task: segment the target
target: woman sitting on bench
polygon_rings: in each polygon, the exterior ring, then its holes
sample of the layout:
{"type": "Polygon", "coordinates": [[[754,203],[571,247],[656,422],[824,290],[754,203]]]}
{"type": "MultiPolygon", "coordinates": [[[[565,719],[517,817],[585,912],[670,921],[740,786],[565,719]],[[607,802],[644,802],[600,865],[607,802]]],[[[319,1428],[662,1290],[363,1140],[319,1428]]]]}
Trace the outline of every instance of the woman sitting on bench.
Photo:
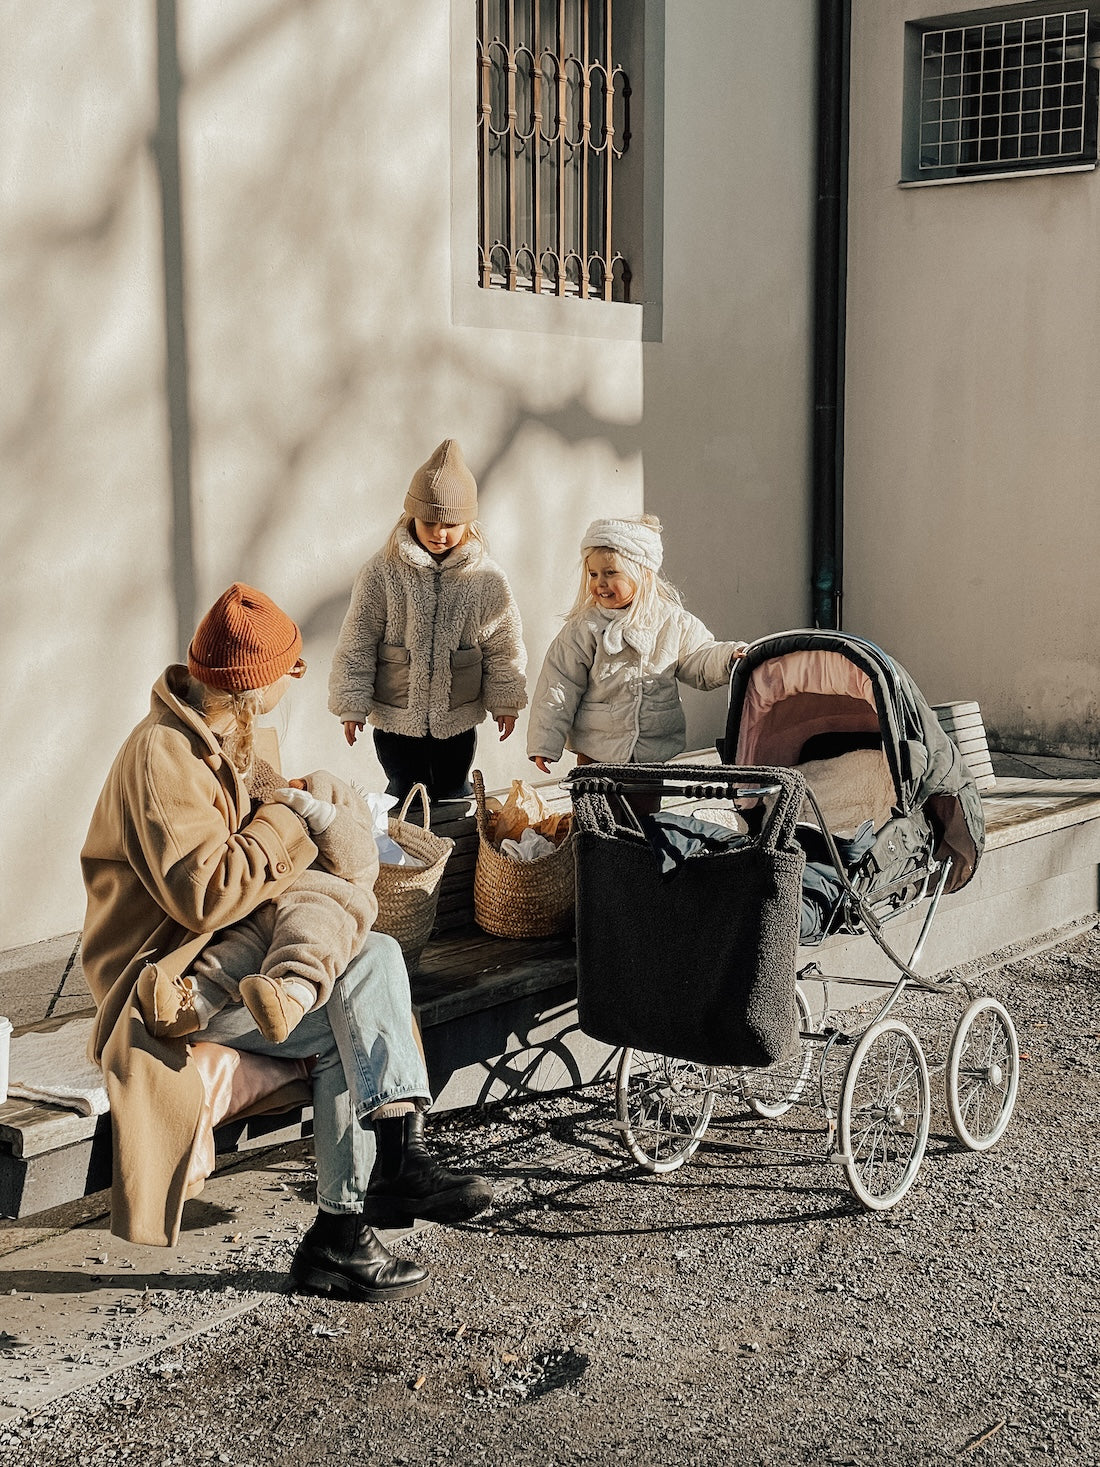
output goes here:
{"type": "Polygon", "coordinates": [[[115,1140],[111,1230],[133,1242],[175,1245],[184,1201],[202,1189],[212,1106],[190,1044],[206,1040],[252,1056],[310,1062],[319,1211],[290,1264],[293,1281],[303,1289],[374,1301],[405,1298],[426,1288],[427,1270],[390,1254],[371,1227],[404,1225],[418,1217],[447,1223],[467,1219],[490,1205],[493,1190],[482,1177],[449,1171],[432,1160],[423,1143],[423,1112],[431,1102],[427,1076],[413,1023],[407,971],[395,940],[373,931],[326,1001],[305,1014],[284,1040],[264,1037],[246,1006],[224,1007],[183,1038],[151,1033],[138,998],[139,977],[153,965],[161,983],[177,984],[185,1003],[190,969],[209,942],[277,898],[318,858],[319,836],[335,819],[332,803],[271,787],[271,769],[253,753],[253,719],[271,710],[304,669],[299,628],[262,592],[234,583],[202,620],[189,649],[188,664],[168,667],[153,689],[150,712],[124,742],[97,803],[81,858],[87,897],[82,966],[98,1007],[92,1050],[106,1077],[115,1140]],[[250,795],[253,779],[265,802],[250,795]]]}

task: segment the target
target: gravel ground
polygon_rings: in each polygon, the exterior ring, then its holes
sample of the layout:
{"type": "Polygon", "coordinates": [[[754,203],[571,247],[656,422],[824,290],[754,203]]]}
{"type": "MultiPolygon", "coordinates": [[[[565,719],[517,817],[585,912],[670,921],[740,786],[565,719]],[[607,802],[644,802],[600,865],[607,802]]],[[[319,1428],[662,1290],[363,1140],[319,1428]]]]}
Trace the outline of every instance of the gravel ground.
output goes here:
{"type": "MultiPolygon", "coordinates": [[[[0,1431],[0,1453],[15,1467],[226,1462],[234,1467],[473,1462],[507,1467],[629,1460],[636,1464],[975,1463],[1095,1463],[1100,1457],[1096,1252],[1100,1238],[1095,1137],[1100,1116],[1100,935],[1094,930],[1051,952],[1009,964],[976,985],[1006,1002],[1019,1028],[1023,1075],[1013,1125],[995,1150],[978,1156],[952,1140],[938,1082],[928,1151],[917,1183],[893,1212],[873,1215],[853,1206],[841,1170],[821,1163],[749,1157],[707,1143],[745,1127],[744,1108],[724,1103],[702,1148],[683,1170],[660,1179],[632,1166],[611,1129],[613,1098],[607,1086],[442,1120],[433,1127],[438,1146],[450,1156],[471,1158],[501,1183],[494,1212],[459,1230],[425,1229],[399,1245],[433,1267],[433,1285],[422,1298],[389,1308],[270,1296],[251,1312],[0,1431]]],[[[923,1036],[938,1029],[937,999],[912,998],[906,1012],[923,1036]]],[[[265,1243],[248,1256],[260,1272],[286,1265],[285,1244],[265,1243]]],[[[798,1124],[820,1145],[817,1112],[801,1111],[798,1124]]]]}

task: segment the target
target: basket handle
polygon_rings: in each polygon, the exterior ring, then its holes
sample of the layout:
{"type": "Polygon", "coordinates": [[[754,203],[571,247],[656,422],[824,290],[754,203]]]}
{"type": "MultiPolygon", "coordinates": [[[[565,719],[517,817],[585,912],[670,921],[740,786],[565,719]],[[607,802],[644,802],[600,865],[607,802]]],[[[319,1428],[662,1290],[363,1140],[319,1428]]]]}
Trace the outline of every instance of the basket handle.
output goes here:
{"type": "Polygon", "coordinates": [[[485,789],[482,771],[475,768],[472,772],[471,777],[474,788],[476,807],[476,815],[479,832],[488,843],[489,839],[488,819],[485,798],[485,789]]]}
{"type": "Polygon", "coordinates": [[[412,801],[415,796],[419,795],[421,800],[423,816],[423,828],[427,831],[430,827],[429,797],[426,787],[423,783],[417,783],[411,787],[398,812],[398,819],[405,822],[412,801]]]}

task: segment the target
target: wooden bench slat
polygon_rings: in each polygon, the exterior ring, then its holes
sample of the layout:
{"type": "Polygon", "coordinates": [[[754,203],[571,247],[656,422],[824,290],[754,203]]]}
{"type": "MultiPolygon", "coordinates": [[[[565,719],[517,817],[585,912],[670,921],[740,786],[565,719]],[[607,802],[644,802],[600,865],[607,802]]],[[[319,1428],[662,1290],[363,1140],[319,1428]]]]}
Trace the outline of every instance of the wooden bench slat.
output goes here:
{"type": "Polygon", "coordinates": [[[974,723],[961,723],[945,722],[940,725],[957,741],[962,738],[979,738],[984,742],[986,738],[984,723],[980,722],[974,723]]]}
{"type": "Polygon", "coordinates": [[[0,1108],[0,1141],[6,1143],[14,1156],[31,1158],[93,1137],[101,1118],[96,1115],[86,1116],[68,1108],[11,1096],[0,1108]]]}
{"type": "Polygon", "coordinates": [[[995,789],[996,779],[988,747],[987,736],[979,704],[974,700],[932,706],[933,710],[944,729],[956,744],[979,791],[995,789]]]}
{"type": "MultiPolygon", "coordinates": [[[[442,967],[433,970],[430,950],[425,955],[428,961],[412,980],[413,999],[425,1029],[471,1013],[498,1006],[528,995],[576,983],[576,955],[572,939],[539,939],[526,944],[519,940],[514,944],[517,950],[505,964],[498,962],[494,971],[485,971],[483,966],[484,944],[467,938],[467,965],[452,960],[452,944],[462,944],[463,938],[448,938],[445,957],[438,960],[442,967]]],[[[489,943],[505,941],[489,938],[489,943]]]]}
{"type": "Polygon", "coordinates": [[[933,706],[933,710],[941,719],[944,715],[980,713],[980,704],[976,701],[971,700],[947,703],[933,706]]]}

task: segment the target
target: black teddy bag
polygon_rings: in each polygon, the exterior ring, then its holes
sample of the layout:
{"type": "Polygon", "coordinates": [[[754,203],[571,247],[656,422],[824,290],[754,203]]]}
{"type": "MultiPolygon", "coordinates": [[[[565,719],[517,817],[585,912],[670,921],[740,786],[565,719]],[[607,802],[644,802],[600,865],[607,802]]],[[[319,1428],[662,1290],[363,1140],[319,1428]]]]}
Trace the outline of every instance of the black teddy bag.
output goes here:
{"type": "Polygon", "coordinates": [[[793,836],[805,781],[793,770],[758,767],[659,765],[592,765],[572,775],[576,858],[578,1006],[581,1029],[597,1040],[711,1065],[763,1067],[788,1056],[798,1044],[795,981],[804,855],[793,836]],[[623,811],[616,788],[627,789],[647,780],[694,784],[708,789],[779,787],[777,796],[766,798],[758,832],[731,844],[703,841],[673,869],[623,811]]]}

